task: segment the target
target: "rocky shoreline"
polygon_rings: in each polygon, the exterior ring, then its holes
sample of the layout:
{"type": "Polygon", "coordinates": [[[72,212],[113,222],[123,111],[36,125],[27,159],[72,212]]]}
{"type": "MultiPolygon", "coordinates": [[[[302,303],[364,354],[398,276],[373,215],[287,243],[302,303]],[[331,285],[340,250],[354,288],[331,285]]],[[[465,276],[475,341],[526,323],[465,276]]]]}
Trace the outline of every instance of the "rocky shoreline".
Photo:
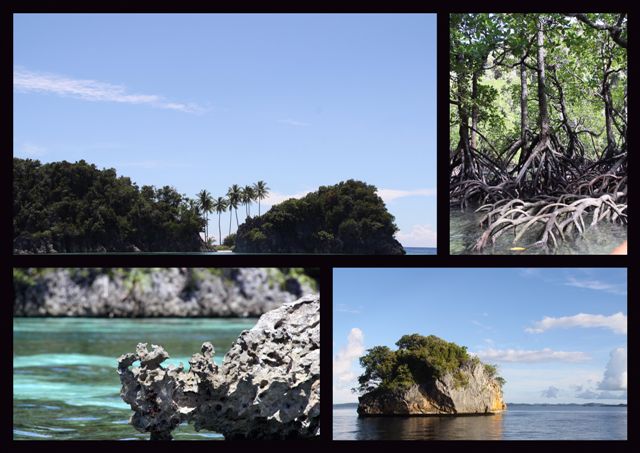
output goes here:
{"type": "Polygon", "coordinates": [[[52,269],[14,269],[14,316],[29,316],[130,317],[257,317],[284,304],[295,300],[303,295],[317,292],[315,281],[303,273],[272,268],[211,268],[56,268],[52,269]]]}

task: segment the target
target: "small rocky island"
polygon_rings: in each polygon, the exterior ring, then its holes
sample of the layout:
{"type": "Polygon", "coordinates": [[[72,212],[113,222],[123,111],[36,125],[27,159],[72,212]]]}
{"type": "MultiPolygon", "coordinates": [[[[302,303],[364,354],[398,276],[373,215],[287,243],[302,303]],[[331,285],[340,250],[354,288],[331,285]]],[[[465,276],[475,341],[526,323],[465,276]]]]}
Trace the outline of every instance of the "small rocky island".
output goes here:
{"type": "Polygon", "coordinates": [[[403,336],[396,344],[399,348],[395,351],[385,346],[377,346],[368,350],[366,355],[360,358],[360,364],[365,370],[358,380],[360,394],[358,408],[358,415],[363,416],[455,415],[471,415],[494,414],[506,410],[502,392],[503,378],[499,377],[495,366],[483,363],[475,356],[470,355],[464,347],[432,335],[427,337],[417,334],[403,336]]]}
{"type": "Polygon", "coordinates": [[[261,216],[249,218],[238,227],[234,251],[238,253],[322,253],[355,254],[402,255],[406,252],[402,245],[393,236],[398,231],[394,217],[387,209],[383,200],[378,196],[376,187],[360,181],[349,180],[332,186],[322,186],[315,192],[310,193],[299,199],[290,199],[272,207],[269,211],[261,216]]]}
{"type": "Polygon", "coordinates": [[[118,372],[122,384],[121,397],[134,411],[130,422],[140,432],[150,433],[151,440],[170,440],[172,431],[182,422],[192,422],[198,431],[203,429],[221,433],[227,439],[304,439],[318,436],[320,427],[320,345],[319,341],[320,301],[318,295],[303,297],[264,314],[253,328],[241,333],[219,366],[213,362],[214,346],[204,342],[200,352],[193,355],[189,362],[189,369],[169,365],[166,369],[161,365],[169,356],[162,346],[138,344],[136,352],[122,355],[118,360],[118,372]],[[133,366],[139,360],[140,366],[133,366]]]}

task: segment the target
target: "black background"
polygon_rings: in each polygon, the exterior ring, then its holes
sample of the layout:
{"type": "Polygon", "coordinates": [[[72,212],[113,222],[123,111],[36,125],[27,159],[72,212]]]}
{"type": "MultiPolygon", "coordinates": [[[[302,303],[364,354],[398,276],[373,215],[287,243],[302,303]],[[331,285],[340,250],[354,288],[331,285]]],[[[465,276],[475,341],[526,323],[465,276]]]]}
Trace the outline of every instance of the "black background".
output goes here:
{"type": "MultiPolygon", "coordinates": [[[[3,331],[2,346],[5,360],[2,372],[2,451],[7,447],[13,450],[86,449],[205,449],[219,451],[324,451],[336,449],[343,451],[412,450],[527,449],[626,450],[636,443],[638,429],[637,358],[635,306],[636,249],[633,237],[634,222],[629,220],[629,255],[622,256],[449,256],[448,154],[449,136],[448,12],[613,12],[631,10],[625,2],[609,0],[605,2],[489,2],[447,1],[421,2],[314,3],[183,1],[164,2],[136,1],[86,2],[22,0],[2,3],[2,127],[4,142],[1,155],[2,219],[2,278],[3,331]],[[12,235],[13,63],[13,13],[37,13],[86,12],[99,13],[174,12],[315,12],[324,13],[387,12],[438,13],[437,74],[438,151],[437,174],[438,203],[437,208],[438,256],[386,256],[267,255],[195,256],[166,255],[42,256],[14,256],[12,235]],[[12,354],[12,324],[13,304],[12,267],[219,267],[320,267],[321,322],[321,435],[318,441],[229,442],[191,441],[187,443],[155,443],[103,441],[13,441],[12,396],[13,371],[8,359],[12,354]],[[332,272],[334,267],[628,267],[628,373],[630,383],[628,393],[628,441],[427,441],[332,441],[332,272]]],[[[630,28],[628,54],[630,123],[635,123],[635,91],[636,73],[635,56],[637,45],[634,14],[629,13],[630,28]]],[[[631,126],[628,141],[630,170],[634,161],[634,130],[631,126]]],[[[631,194],[634,186],[633,178],[629,178],[628,186],[631,194]]],[[[517,311],[519,301],[514,299],[512,309],[517,311]]],[[[635,217],[631,208],[629,218],[635,217]]]]}

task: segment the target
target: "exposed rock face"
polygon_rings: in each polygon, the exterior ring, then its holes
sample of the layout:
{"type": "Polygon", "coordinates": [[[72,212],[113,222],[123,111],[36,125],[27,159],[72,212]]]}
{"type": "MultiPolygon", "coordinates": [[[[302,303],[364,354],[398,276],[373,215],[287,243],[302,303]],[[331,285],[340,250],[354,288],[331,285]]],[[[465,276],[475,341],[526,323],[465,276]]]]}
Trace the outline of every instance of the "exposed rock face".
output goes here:
{"type": "Polygon", "coordinates": [[[219,317],[245,317],[258,316],[287,302],[293,301],[302,295],[315,292],[308,283],[289,277],[281,285],[276,277],[284,279],[279,270],[258,268],[224,269],[219,276],[204,269],[172,268],[154,269],[139,275],[111,273],[98,269],[74,269],[60,268],[34,277],[34,284],[26,285],[15,284],[14,316],[21,316],[176,317],[214,316],[219,317]],[[290,284],[288,280],[296,280],[290,284]]]}
{"type": "Polygon", "coordinates": [[[118,371],[122,385],[121,396],[135,410],[130,422],[138,431],[151,433],[151,440],[171,439],[171,431],[184,421],[193,422],[197,430],[205,429],[223,434],[226,439],[281,439],[314,437],[319,434],[320,412],[319,396],[320,388],[319,296],[306,296],[298,300],[284,305],[263,315],[252,329],[241,333],[219,367],[213,362],[214,347],[209,343],[204,343],[201,352],[193,355],[188,372],[182,366],[162,368],[161,363],[169,356],[161,346],[152,345],[152,351],[147,350],[147,344],[139,344],[135,353],[128,353],[118,358],[118,371]],[[140,360],[140,367],[131,367],[136,360],[140,360]]]}
{"type": "Polygon", "coordinates": [[[492,414],[506,410],[506,405],[503,400],[501,387],[495,379],[488,375],[482,363],[464,365],[460,372],[469,380],[466,385],[457,385],[452,373],[445,374],[442,378],[427,383],[415,384],[403,391],[393,392],[387,392],[376,390],[362,395],[359,399],[358,414],[362,416],[389,415],[441,415],[472,414],[492,414]]]}

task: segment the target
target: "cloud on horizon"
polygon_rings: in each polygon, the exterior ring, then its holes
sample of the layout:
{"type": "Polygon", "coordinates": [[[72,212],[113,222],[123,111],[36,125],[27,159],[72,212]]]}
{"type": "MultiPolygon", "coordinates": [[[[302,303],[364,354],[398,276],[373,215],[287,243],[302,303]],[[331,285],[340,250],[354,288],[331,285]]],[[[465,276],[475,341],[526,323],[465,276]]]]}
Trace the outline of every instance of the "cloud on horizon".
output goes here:
{"type": "Polygon", "coordinates": [[[20,67],[14,68],[13,79],[14,90],[25,93],[31,92],[56,94],[60,96],[95,102],[109,102],[146,105],[156,108],[166,109],[190,113],[203,113],[205,109],[194,103],[186,103],[170,101],[159,95],[147,94],[129,93],[124,86],[88,79],[75,79],[56,74],[31,71],[20,67]]]}
{"type": "Polygon", "coordinates": [[[627,352],[626,348],[617,348],[611,351],[609,360],[605,368],[603,380],[598,383],[598,390],[611,390],[616,391],[623,390],[627,390],[627,352]]]}
{"type": "Polygon", "coordinates": [[[409,231],[401,230],[396,233],[396,239],[405,247],[437,247],[437,231],[428,224],[418,225],[413,225],[409,231]]]}
{"type": "Polygon", "coordinates": [[[586,353],[578,351],[555,351],[549,348],[545,348],[541,350],[528,350],[506,349],[502,350],[490,348],[476,352],[477,356],[486,361],[507,362],[519,362],[530,363],[558,361],[565,362],[579,362],[589,360],[589,356],[586,353]]]}
{"type": "Polygon", "coordinates": [[[549,386],[549,387],[541,392],[541,396],[545,397],[546,398],[557,398],[559,393],[560,389],[554,386],[549,386]]]}
{"type": "Polygon", "coordinates": [[[571,328],[575,327],[590,328],[598,327],[603,328],[607,328],[618,334],[627,334],[627,316],[620,312],[608,316],[604,315],[580,313],[574,316],[556,317],[545,317],[540,321],[535,322],[533,327],[526,328],[525,331],[529,333],[541,333],[548,330],[556,328],[571,328]]]}
{"type": "Polygon", "coordinates": [[[436,196],[437,192],[435,188],[426,188],[410,190],[386,189],[378,189],[377,194],[382,198],[385,203],[401,198],[415,196],[436,196]]]}

